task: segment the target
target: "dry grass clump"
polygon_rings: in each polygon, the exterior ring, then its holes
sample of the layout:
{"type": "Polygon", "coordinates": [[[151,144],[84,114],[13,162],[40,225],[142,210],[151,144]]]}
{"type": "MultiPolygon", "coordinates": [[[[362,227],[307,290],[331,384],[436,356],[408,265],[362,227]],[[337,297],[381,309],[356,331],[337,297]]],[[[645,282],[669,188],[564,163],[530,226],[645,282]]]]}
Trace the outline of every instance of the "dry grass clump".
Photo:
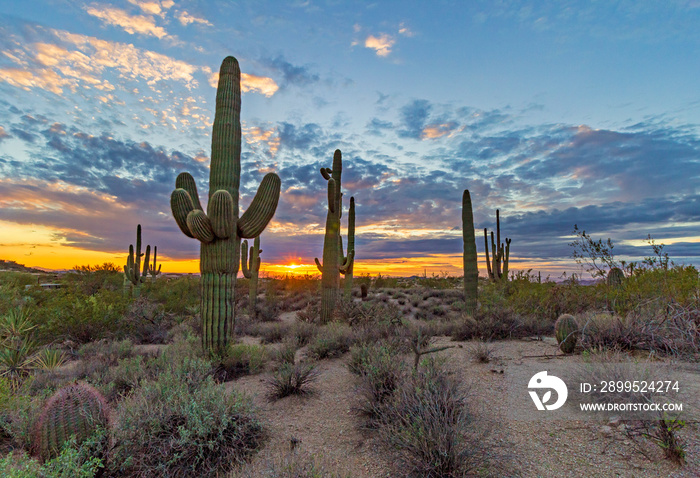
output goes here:
{"type": "Polygon", "coordinates": [[[310,363],[297,363],[283,362],[275,371],[271,377],[267,380],[267,395],[270,400],[275,400],[283,398],[290,395],[306,395],[312,392],[311,385],[318,380],[319,373],[314,364],[310,363]]]}

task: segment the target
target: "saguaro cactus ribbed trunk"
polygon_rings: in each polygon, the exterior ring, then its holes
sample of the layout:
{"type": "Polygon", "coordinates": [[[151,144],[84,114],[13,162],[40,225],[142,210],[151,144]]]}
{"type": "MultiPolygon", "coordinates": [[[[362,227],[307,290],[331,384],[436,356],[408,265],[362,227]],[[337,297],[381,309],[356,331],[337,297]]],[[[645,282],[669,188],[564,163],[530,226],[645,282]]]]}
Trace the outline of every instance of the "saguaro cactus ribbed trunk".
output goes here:
{"type": "MultiPolygon", "coordinates": [[[[355,252],[355,204],[354,197],[351,197],[348,218],[348,239],[347,250],[355,252]]],[[[352,295],[353,278],[354,256],[353,260],[349,263],[345,272],[344,273],[344,295],[345,299],[351,299],[352,295]]],[[[338,235],[341,239],[340,248],[340,262],[342,264],[347,262],[347,256],[343,256],[342,245],[342,236],[338,235]]]]}
{"type": "Polygon", "coordinates": [[[477,309],[478,291],[478,273],[476,243],[474,228],[473,215],[470,194],[468,190],[464,190],[462,203],[463,243],[463,258],[464,280],[465,308],[466,312],[473,316],[477,309]]]}
{"type": "Polygon", "coordinates": [[[239,268],[241,238],[253,238],[260,235],[274,215],[278,203],[281,183],[279,176],[270,172],[264,177],[252,202],[243,215],[239,219],[239,201],[241,137],[240,108],[241,104],[240,69],[238,62],[234,57],[228,56],[221,65],[216,98],[216,109],[213,127],[208,209],[206,214],[200,203],[194,179],[189,173],[181,173],[176,180],[176,188],[171,197],[171,207],[175,220],[184,234],[200,241],[202,343],[205,350],[215,352],[224,349],[232,337],[235,320],[234,297],[236,278],[239,268]]]}
{"type": "Polygon", "coordinates": [[[328,209],[325,232],[323,256],[323,266],[316,257],[315,262],[322,275],[321,321],[326,322],[330,320],[335,309],[340,287],[340,272],[345,273],[352,264],[354,256],[354,250],[348,248],[348,256],[341,261],[342,249],[340,234],[340,222],[342,207],[341,179],[342,171],[342,156],[340,150],[336,150],[333,159],[333,169],[321,168],[321,174],[328,182],[328,209]]]}
{"type": "Polygon", "coordinates": [[[249,314],[251,318],[255,318],[257,314],[256,304],[257,300],[257,289],[259,273],[261,262],[259,255],[262,251],[260,248],[260,238],[259,236],[254,239],[254,246],[250,247],[250,255],[248,259],[248,242],[244,241],[242,245],[241,254],[241,261],[242,271],[245,278],[249,279],[249,314]]]}

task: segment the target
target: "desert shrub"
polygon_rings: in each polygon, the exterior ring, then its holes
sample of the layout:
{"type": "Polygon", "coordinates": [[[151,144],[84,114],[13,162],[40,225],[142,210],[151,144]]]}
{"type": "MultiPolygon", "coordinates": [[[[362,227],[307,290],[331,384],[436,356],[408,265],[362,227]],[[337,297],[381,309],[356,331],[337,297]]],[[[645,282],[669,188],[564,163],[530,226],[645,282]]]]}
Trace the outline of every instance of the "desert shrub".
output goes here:
{"type": "Polygon", "coordinates": [[[293,336],[285,338],[282,343],[280,347],[275,351],[275,358],[278,362],[283,363],[289,363],[294,364],[297,350],[300,348],[299,342],[297,338],[293,336]]]}
{"type": "Polygon", "coordinates": [[[284,337],[288,334],[290,327],[288,324],[281,322],[257,322],[249,325],[247,328],[247,333],[253,336],[261,337],[261,342],[265,344],[281,342],[284,337]]]}
{"type": "Polygon", "coordinates": [[[468,352],[474,362],[479,363],[488,363],[492,360],[494,351],[493,347],[489,342],[485,341],[478,341],[469,348],[468,352]]]}
{"type": "Polygon", "coordinates": [[[402,377],[406,370],[404,362],[400,358],[398,350],[390,344],[378,342],[356,345],[351,348],[351,356],[348,366],[349,370],[361,378],[357,390],[357,403],[354,410],[367,419],[367,424],[372,427],[381,413],[381,408],[386,400],[390,398],[401,382],[402,377]]]}
{"type": "Polygon", "coordinates": [[[540,336],[553,333],[553,323],[540,320],[535,317],[522,316],[507,308],[499,309],[493,308],[479,310],[474,318],[465,315],[452,332],[452,340],[463,341],[475,339],[488,340],[519,338],[533,336],[540,336]]]}
{"type": "Polygon", "coordinates": [[[88,455],[90,443],[84,443],[80,446],[76,445],[74,439],[68,442],[60,454],[55,458],[42,464],[32,457],[22,453],[16,455],[13,451],[0,460],[0,475],[6,478],[92,478],[98,476],[103,466],[103,459],[88,455]]]}
{"type": "Polygon", "coordinates": [[[187,275],[172,279],[161,278],[153,282],[148,282],[142,294],[150,299],[162,305],[165,312],[179,316],[184,316],[193,315],[193,312],[199,308],[200,299],[199,278],[191,275],[187,275]]]}
{"type": "Polygon", "coordinates": [[[320,301],[310,302],[304,309],[298,311],[296,315],[297,321],[309,323],[318,323],[320,320],[320,301]]]}
{"type": "Polygon", "coordinates": [[[126,332],[123,327],[122,318],[128,307],[130,301],[123,297],[121,292],[111,291],[103,289],[93,295],[88,296],[74,292],[69,289],[43,291],[41,300],[31,309],[35,321],[39,326],[37,330],[37,338],[39,345],[58,341],[69,340],[79,344],[95,341],[104,338],[113,338],[124,336],[126,332]]]}
{"type": "Polygon", "coordinates": [[[262,372],[268,355],[265,347],[259,345],[245,344],[231,344],[228,347],[224,356],[219,360],[214,373],[217,380],[223,382],[232,380],[244,375],[255,374],[262,372]]]}
{"type": "Polygon", "coordinates": [[[128,308],[122,319],[122,327],[127,335],[137,343],[161,344],[166,342],[169,330],[175,323],[173,315],[166,313],[163,306],[145,297],[140,297],[129,304],[128,308]]]}
{"type": "Polygon", "coordinates": [[[208,477],[227,472],[234,465],[243,461],[263,443],[265,435],[252,410],[249,402],[236,393],[227,393],[222,386],[216,384],[210,374],[211,367],[209,363],[197,360],[182,363],[165,370],[154,380],[146,382],[129,397],[121,402],[117,410],[115,437],[117,444],[109,464],[111,473],[120,476],[182,477],[197,476],[208,477]]]}
{"type": "Polygon", "coordinates": [[[311,323],[298,321],[294,323],[290,329],[289,334],[297,339],[300,347],[307,345],[310,341],[315,335],[317,331],[317,326],[311,323]]]}
{"type": "Polygon", "coordinates": [[[485,466],[488,454],[484,444],[482,427],[478,426],[476,418],[469,408],[468,393],[455,378],[439,368],[431,365],[409,375],[402,382],[389,400],[382,406],[379,416],[379,435],[382,441],[395,452],[396,471],[405,476],[426,477],[463,477],[485,466]]]}
{"type": "Polygon", "coordinates": [[[6,447],[30,450],[34,422],[39,413],[44,401],[45,396],[33,396],[28,392],[26,384],[19,390],[13,392],[9,381],[0,377],[0,437],[6,447]]]}
{"type": "Polygon", "coordinates": [[[351,328],[347,325],[336,322],[332,322],[322,327],[321,327],[316,335],[308,344],[308,355],[316,359],[321,359],[337,357],[347,352],[355,339],[351,328]]]}
{"type": "Polygon", "coordinates": [[[280,399],[290,395],[306,395],[312,392],[311,385],[318,380],[318,371],[313,363],[293,363],[285,362],[280,364],[266,383],[268,394],[268,399],[273,400],[280,399]]]}

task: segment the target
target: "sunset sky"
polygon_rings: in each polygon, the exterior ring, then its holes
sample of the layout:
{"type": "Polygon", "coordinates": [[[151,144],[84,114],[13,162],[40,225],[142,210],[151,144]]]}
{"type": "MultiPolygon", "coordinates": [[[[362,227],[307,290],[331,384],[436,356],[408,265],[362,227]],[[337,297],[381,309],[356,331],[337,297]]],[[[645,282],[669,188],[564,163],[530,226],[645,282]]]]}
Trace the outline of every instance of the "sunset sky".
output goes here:
{"type": "Polygon", "coordinates": [[[240,205],[245,209],[265,172],[276,171],[283,181],[277,215],[261,237],[263,269],[269,273],[316,272],[313,257],[321,257],[327,202],[320,166],[330,167],[334,150],[342,149],[344,204],[356,197],[356,274],[462,274],[461,191],[469,188],[473,202],[480,272],[483,276],[483,227],[495,228],[495,210],[500,207],[502,235],[511,238],[511,269],[534,269],[553,276],[579,271],[570,254],[574,223],[596,238],[612,237],[618,257],[630,260],[652,254],[644,240],[650,233],[675,262],[700,265],[700,0],[637,1],[366,1],[42,0],[3,0],[0,4],[0,257],[28,265],[62,269],[79,264],[124,263],[129,244],[135,242],[136,226],[142,223],[144,243],[157,245],[164,272],[198,272],[199,244],[181,233],[170,213],[169,198],[178,173],[189,170],[206,196],[216,74],[224,56],[237,56],[243,73],[242,117],[244,136],[240,205]]]}

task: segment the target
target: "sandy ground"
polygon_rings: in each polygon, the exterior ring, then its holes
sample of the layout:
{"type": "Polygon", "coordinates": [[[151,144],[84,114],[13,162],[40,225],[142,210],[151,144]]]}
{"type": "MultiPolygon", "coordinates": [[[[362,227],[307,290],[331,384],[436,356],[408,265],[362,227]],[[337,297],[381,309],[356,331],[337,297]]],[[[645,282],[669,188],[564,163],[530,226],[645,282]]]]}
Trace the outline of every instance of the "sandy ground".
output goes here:
{"type": "MultiPolygon", "coordinates": [[[[547,358],[526,356],[555,355],[559,352],[554,339],[498,341],[493,344],[493,360],[486,364],[475,363],[468,352],[474,344],[466,342],[452,342],[446,337],[438,337],[434,344],[457,346],[438,353],[446,358],[446,365],[466,384],[471,384],[473,402],[490,434],[489,441],[495,445],[494,453],[507,460],[510,471],[492,471],[489,476],[563,477],[700,477],[700,436],[698,424],[690,425],[680,433],[685,442],[688,462],[681,468],[664,459],[658,447],[647,443],[646,448],[655,456],[652,462],[638,452],[624,432],[615,427],[607,435],[602,433],[605,423],[569,420],[546,423],[511,420],[508,414],[503,370],[525,363],[549,363],[547,358]]],[[[294,453],[317,458],[329,469],[357,478],[396,476],[392,472],[392,454],[380,446],[372,432],[360,428],[361,421],[353,412],[356,378],[347,369],[348,354],[341,358],[321,361],[319,365],[320,375],[313,394],[306,397],[288,397],[270,403],[265,396],[265,381],[268,374],[244,377],[227,384],[227,389],[243,392],[252,397],[271,435],[268,443],[245,469],[230,476],[264,476],[275,457],[289,456],[294,441],[294,453]]],[[[579,355],[554,360],[581,360],[579,355]]],[[[291,315],[282,320],[292,320],[291,315]]]]}

